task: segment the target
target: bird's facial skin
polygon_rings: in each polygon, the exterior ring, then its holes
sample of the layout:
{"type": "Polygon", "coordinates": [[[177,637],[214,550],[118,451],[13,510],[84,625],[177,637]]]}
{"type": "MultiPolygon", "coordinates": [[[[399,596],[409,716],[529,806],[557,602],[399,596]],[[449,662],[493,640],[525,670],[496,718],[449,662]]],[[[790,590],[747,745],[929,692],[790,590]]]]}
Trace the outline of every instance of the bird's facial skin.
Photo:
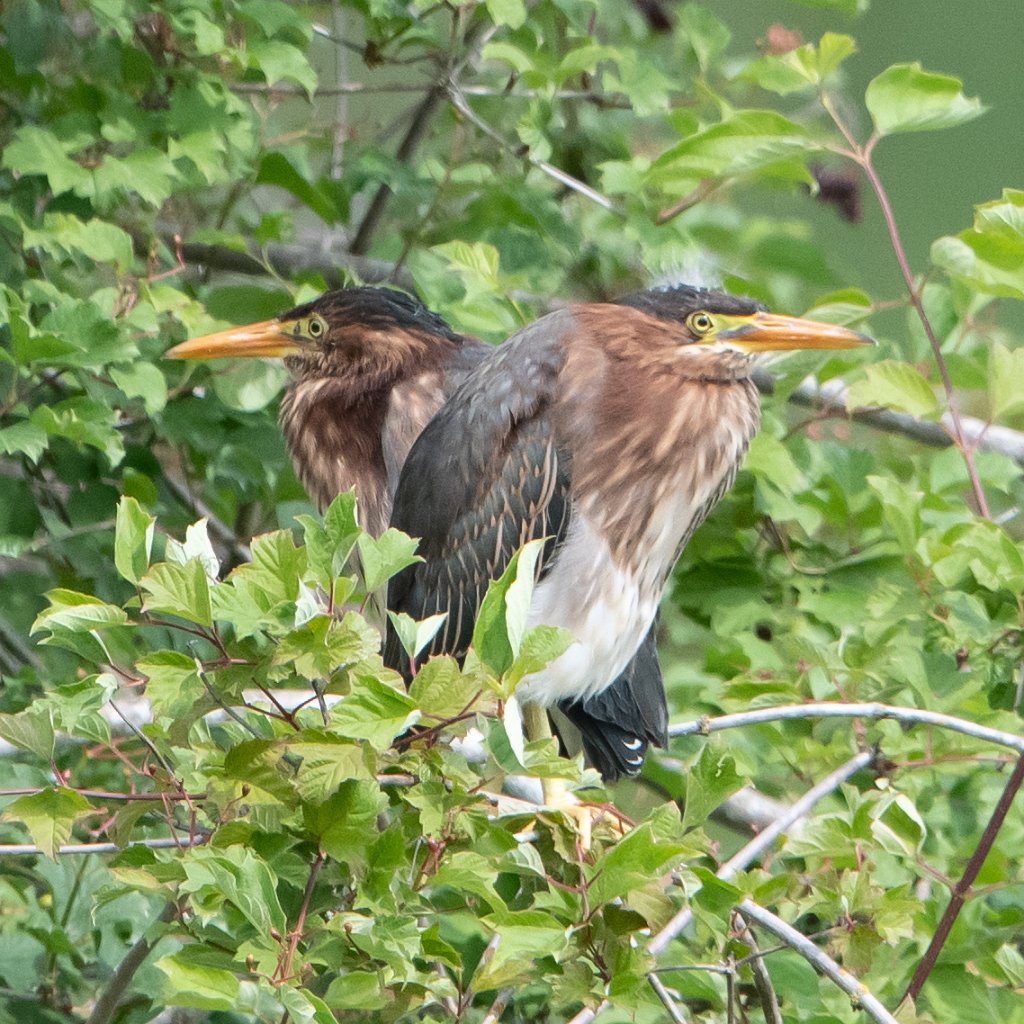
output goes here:
{"type": "Polygon", "coordinates": [[[764,352],[803,349],[849,349],[874,344],[873,340],[867,336],[840,326],[816,321],[758,311],[748,315],[723,314],[708,310],[698,310],[686,316],[685,325],[694,345],[722,346],[753,354],[764,352]]]}

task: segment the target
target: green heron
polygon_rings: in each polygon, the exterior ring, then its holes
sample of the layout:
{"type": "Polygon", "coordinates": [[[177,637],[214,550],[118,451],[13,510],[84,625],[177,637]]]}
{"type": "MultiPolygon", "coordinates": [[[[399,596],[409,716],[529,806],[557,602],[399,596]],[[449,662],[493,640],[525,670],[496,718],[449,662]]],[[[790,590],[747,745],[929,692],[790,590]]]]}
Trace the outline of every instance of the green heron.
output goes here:
{"type": "MultiPolygon", "coordinates": [[[[269,320],[186,341],[167,352],[170,358],[282,357],[292,377],[281,405],[280,422],[296,471],[311,498],[321,511],[342,491],[355,487],[361,526],[377,536],[387,527],[399,472],[412,445],[428,421],[476,365],[494,348],[458,333],[414,297],[389,288],[355,287],[331,292],[269,320]]],[[[668,719],[653,629],[621,677],[590,702],[569,702],[562,710],[578,732],[590,763],[609,781],[639,772],[649,742],[665,746],[668,719]],[[643,730],[624,733],[618,725],[620,719],[645,722],[643,730]]],[[[642,294],[626,301],[642,301],[642,294]]]]}
{"type": "MultiPolygon", "coordinates": [[[[440,653],[465,655],[485,590],[526,541],[545,539],[526,624],[563,626],[574,639],[564,654],[520,683],[517,694],[535,734],[546,724],[536,709],[557,706],[581,727],[605,727],[600,742],[617,745],[612,760],[636,769],[665,701],[660,684],[622,685],[622,676],[650,631],[671,571],[688,539],[731,485],[760,420],[759,394],[750,377],[757,353],[801,348],[844,349],[871,343],[870,339],[842,327],[771,314],[750,299],[684,286],[640,293],[616,305],[575,305],[545,316],[492,352],[475,368],[423,431],[407,456],[395,496],[391,524],[420,539],[422,562],[406,568],[390,582],[388,607],[421,620],[442,611],[447,617],[423,656],[440,653]]],[[[385,643],[385,661],[409,677],[412,667],[392,630],[385,643]]]]}
{"type": "Polygon", "coordinates": [[[255,356],[282,357],[292,377],[280,407],[280,424],[297,473],[312,501],[321,512],[342,492],[355,487],[361,526],[376,537],[387,528],[398,475],[413,441],[455,388],[493,347],[453,331],[446,321],[411,296],[391,288],[353,287],[332,291],[269,320],[186,341],[168,351],[169,358],[190,359],[255,356]]]}

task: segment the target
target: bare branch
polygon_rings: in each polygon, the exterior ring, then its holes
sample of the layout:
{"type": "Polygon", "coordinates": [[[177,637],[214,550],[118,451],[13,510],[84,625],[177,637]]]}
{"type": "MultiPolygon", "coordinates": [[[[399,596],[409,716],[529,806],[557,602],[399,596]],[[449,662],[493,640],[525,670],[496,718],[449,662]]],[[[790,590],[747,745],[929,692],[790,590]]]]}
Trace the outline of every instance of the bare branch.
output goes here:
{"type": "Polygon", "coordinates": [[[783,1024],[781,1010],[776,993],[755,936],[749,926],[746,924],[741,934],[745,942],[751,947],[752,953],[747,959],[753,975],[755,988],[760,999],[766,1024],[783,1024]]]}
{"type": "Polygon", "coordinates": [[[662,1002],[674,1024],[687,1024],[687,1019],[682,1013],[672,996],[658,976],[652,972],[647,976],[652,988],[662,1002]]]}
{"type": "Polygon", "coordinates": [[[458,87],[451,83],[446,91],[453,107],[482,132],[503,149],[516,157],[524,160],[565,187],[582,195],[608,211],[617,212],[611,200],[585,183],[551,164],[532,155],[528,149],[512,143],[494,129],[473,110],[458,87]]]}
{"type": "MultiPolygon", "coordinates": [[[[346,284],[346,273],[368,284],[391,282],[405,288],[414,288],[412,276],[406,271],[397,270],[392,263],[368,258],[328,238],[320,244],[271,244],[261,253],[243,252],[223,246],[187,241],[181,244],[181,256],[188,265],[204,265],[212,269],[248,275],[268,275],[267,262],[283,277],[291,277],[304,273],[318,273],[332,289],[346,284]]],[[[148,250],[148,240],[138,235],[135,239],[135,248],[144,255],[148,250]]],[[[161,239],[173,246],[174,230],[160,229],[161,239]]]]}
{"type": "MultiPolygon", "coordinates": [[[[204,845],[209,837],[204,834],[194,837],[172,837],[148,839],[131,842],[124,846],[109,842],[70,844],[60,846],[57,850],[58,855],[89,854],[117,854],[127,849],[138,847],[150,849],[178,849],[204,845]]],[[[40,855],[46,852],[34,844],[0,844],[0,856],[40,855]]]]}
{"type": "Polygon", "coordinates": [[[760,709],[670,725],[669,736],[709,735],[723,730],[786,720],[802,720],[820,718],[865,718],[871,720],[889,719],[903,723],[929,725],[960,733],[982,741],[1005,746],[1024,754],[1024,736],[986,727],[955,716],[930,711],[872,703],[859,704],[847,703],[809,703],[760,709]]]}
{"type": "MultiPolygon", "coordinates": [[[[396,153],[396,160],[407,161],[412,157],[427,134],[432,120],[446,96],[451,83],[455,83],[465,66],[470,63],[496,28],[481,21],[470,27],[463,40],[463,55],[454,65],[446,69],[441,78],[431,86],[413,112],[409,128],[396,153]]],[[[367,251],[376,228],[392,195],[392,191],[388,183],[381,183],[351,242],[351,252],[362,256],[367,251]]]]}
{"type": "Polygon", "coordinates": [[[878,1024],[898,1024],[895,1018],[869,989],[809,939],[779,917],[747,898],[736,908],[749,921],[754,921],[801,955],[820,973],[832,980],[840,989],[849,995],[854,1006],[861,1009],[878,1024]]]}
{"type": "MultiPolygon", "coordinates": [[[[864,751],[857,754],[809,790],[787,810],[785,814],[752,839],[718,869],[716,876],[726,882],[756,860],[783,834],[799,820],[808,814],[818,802],[857,772],[870,765],[876,756],[874,751],[864,751]]],[[[648,944],[648,951],[656,957],[689,925],[693,915],[691,907],[683,907],[648,944]]]]}
{"type": "Polygon", "coordinates": [[[1024,754],[1022,754],[1006,784],[979,842],[966,867],[963,875],[954,888],[948,905],[928,947],[918,966],[901,1002],[916,999],[937,962],[939,955],[1002,826],[1015,797],[1024,780],[1024,754]]]}

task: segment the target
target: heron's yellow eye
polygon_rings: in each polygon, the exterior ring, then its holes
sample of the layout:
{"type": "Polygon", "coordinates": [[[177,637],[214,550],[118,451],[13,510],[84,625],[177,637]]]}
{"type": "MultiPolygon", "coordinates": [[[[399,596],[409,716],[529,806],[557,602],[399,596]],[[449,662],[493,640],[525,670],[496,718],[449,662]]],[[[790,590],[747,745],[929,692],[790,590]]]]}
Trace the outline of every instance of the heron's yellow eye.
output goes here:
{"type": "Polygon", "coordinates": [[[692,332],[697,335],[704,335],[710,332],[714,326],[714,322],[711,316],[707,312],[700,311],[690,314],[686,321],[687,325],[692,332]]]}
{"type": "Polygon", "coordinates": [[[306,326],[306,332],[311,339],[316,340],[324,336],[326,332],[326,326],[324,322],[321,318],[315,316],[310,318],[306,326]]]}

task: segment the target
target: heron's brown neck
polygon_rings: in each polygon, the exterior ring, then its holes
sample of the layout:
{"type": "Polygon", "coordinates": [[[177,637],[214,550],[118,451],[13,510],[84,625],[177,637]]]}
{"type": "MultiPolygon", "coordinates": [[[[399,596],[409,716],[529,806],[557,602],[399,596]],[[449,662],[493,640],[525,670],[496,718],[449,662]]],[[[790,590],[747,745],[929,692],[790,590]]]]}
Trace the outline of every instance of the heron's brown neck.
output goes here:
{"type": "Polygon", "coordinates": [[[574,452],[572,472],[577,503],[592,507],[596,527],[609,541],[614,559],[624,565],[640,547],[640,534],[650,526],[671,496],[693,518],[692,531],[713,503],[731,483],[747,446],[759,427],[760,411],[757,389],[750,379],[753,358],[741,352],[677,344],[677,328],[645,318],[615,327],[615,338],[602,337],[603,359],[596,348],[577,344],[570,350],[565,379],[573,381],[573,393],[566,394],[564,429],[571,438],[568,447],[574,452]],[[629,372],[620,371],[627,359],[629,372]]]}
{"type": "Polygon", "coordinates": [[[280,422],[297,475],[315,506],[322,512],[339,493],[355,487],[360,524],[375,537],[387,528],[392,505],[395,461],[400,467],[411,445],[437,407],[424,410],[415,404],[411,408],[422,422],[404,424],[399,402],[392,401],[407,383],[440,371],[440,366],[461,343],[457,340],[398,331],[385,333],[348,359],[343,350],[325,351],[314,364],[289,365],[295,377],[281,403],[280,422]],[[396,444],[404,450],[392,451],[396,444]]]}

